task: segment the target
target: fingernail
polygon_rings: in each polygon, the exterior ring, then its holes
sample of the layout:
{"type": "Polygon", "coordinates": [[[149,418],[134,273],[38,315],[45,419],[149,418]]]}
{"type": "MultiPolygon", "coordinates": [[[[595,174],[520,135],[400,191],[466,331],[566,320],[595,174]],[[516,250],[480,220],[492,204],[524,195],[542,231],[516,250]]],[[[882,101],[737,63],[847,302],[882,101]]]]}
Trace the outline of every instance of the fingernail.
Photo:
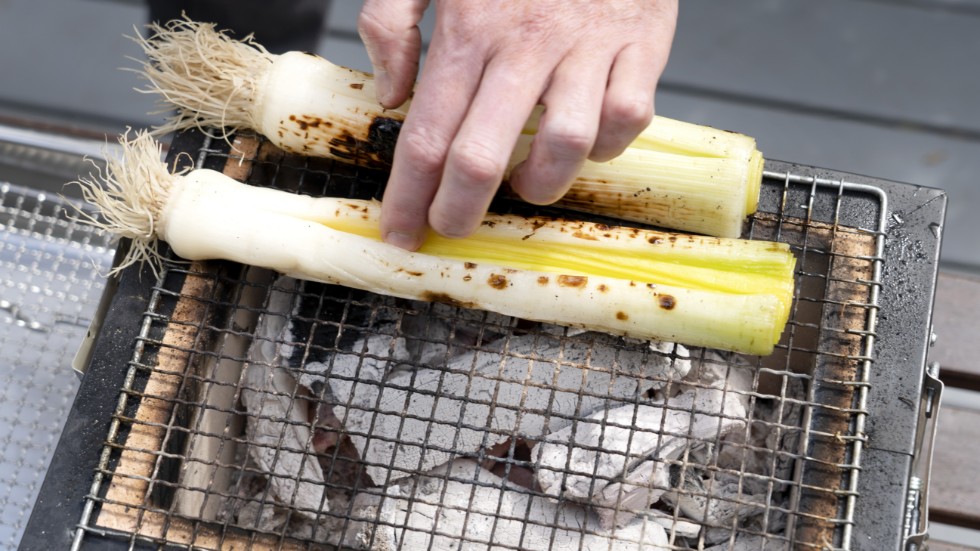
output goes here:
{"type": "Polygon", "coordinates": [[[392,85],[390,77],[387,71],[381,66],[377,66],[375,74],[375,82],[377,97],[378,101],[388,107],[392,94],[392,85]]]}
{"type": "Polygon", "coordinates": [[[390,231],[384,235],[384,241],[389,244],[411,251],[414,251],[420,247],[421,241],[417,236],[399,231],[390,231]]]}

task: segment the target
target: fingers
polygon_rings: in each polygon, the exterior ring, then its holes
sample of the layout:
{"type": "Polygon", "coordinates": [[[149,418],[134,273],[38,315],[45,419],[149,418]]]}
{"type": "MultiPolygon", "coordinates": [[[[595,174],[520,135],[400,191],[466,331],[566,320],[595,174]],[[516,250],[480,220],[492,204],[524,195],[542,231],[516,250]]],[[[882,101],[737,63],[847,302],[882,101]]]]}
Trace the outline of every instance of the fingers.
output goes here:
{"type": "Polygon", "coordinates": [[[476,94],[482,74],[469,68],[475,63],[483,64],[480,53],[461,47],[444,47],[439,37],[433,37],[425,67],[420,78],[410,112],[400,132],[394,155],[392,167],[382,202],[381,221],[381,235],[385,241],[409,250],[415,250],[421,245],[428,228],[427,220],[430,206],[440,183],[449,149],[470,106],[470,99],[476,94]]]}
{"type": "MultiPolygon", "coordinates": [[[[563,195],[586,159],[607,160],[621,153],[653,117],[653,93],[670,51],[677,0],[623,0],[619,2],[594,2],[590,0],[525,0],[499,3],[449,2],[437,3],[436,25],[425,66],[399,137],[382,206],[381,228],[384,241],[412,250],[419,248],[429,228],[449,237],[467,236],[478,226],[502,178],[524,124],[538,101],[545,105],[527,159],[510,173],[511,187],[527,201],[542,204],[553,202],[563,195]]],[[[429,0],[366,0],[359,27],[378,74],[379,97],[387,107],[403,102],[411,92],[411,77],[417,69],[420,43],[416,26],[429,0]]]]}
{"type": "Polygon", "coordinates": [[[550,204],[565,194],[593,147],[599,128],[599,116],[608,75],[609,61],[571,57],[564,60],[555,71],[545,95],[542,99],[545,109],[527,159],[513,170],[510,177],[510,187],[526,201],[536,204],[550,204]]]}
{"type": "Polygon", "coordinates": [[[463,237],[472,233],[480,223],[502,179],[518,137],[539,97],[547,76],[540,71],[524,70],[517,64],[504,62],[498,57],[493,60],[485,71],[479,89],[451,146],[446,161],[442,179],[428,213],[428,221],[434,231],[449,237],[463,237]]]}
{"type": "Polygon", "coordinates": [[[630,144],[650,123],[654,114],[654,94],[659,77],[665,67],[672,37],[672,31],[654,46],[631,44],[619,52],[611,68],[603,102],[598,135],[588,159],[598,162],[608,161],[622,153],[630,144]],[[657,48],[666,49],[658,52],[657,48]]]}
{"type": "Polygon", "coordinates": [[[397,107],[406,101],[411,93],[418,70],[421,47],[421,36],[417,25],[422,18],[429,0],[365,0],[358,22],[358,30],[374,68],[376,85],[379,103],[389,108],[397,107]]]}

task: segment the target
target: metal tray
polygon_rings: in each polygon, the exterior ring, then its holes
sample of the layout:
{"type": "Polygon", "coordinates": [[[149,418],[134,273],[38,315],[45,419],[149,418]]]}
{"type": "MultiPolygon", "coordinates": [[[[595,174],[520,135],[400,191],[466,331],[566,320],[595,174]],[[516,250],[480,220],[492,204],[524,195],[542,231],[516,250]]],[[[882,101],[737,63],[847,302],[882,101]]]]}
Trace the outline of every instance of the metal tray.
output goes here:
{"type": "Polygon", "coordinates": [[[107,237],[68,218],[73,204],[61,198],[0,181],[0,352],[0,421],[5,429],[0,448],[0,483],[5,488],[0,503],[0,549],[14,549],[19,542],[80,380],[71,369],[72,359],[93,318],[105,280],[99,274],[108,271],[114,252],[107,237]]]}

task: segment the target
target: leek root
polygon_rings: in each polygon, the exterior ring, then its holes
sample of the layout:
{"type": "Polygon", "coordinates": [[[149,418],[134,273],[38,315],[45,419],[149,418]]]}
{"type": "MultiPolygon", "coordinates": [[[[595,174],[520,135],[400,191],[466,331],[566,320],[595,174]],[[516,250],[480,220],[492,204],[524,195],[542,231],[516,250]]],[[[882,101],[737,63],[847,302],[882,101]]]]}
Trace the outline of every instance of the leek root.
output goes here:
{"type": "Polygon", "coordinates": [[[101,208],[102,218],[89,220],[104,229],[132,239],[135,245],[123,265],[154,258],[156,239],[166,240],[178,256],[191,260],[224,259],[269,268],[291,276],[352,287],[398,297],[441,302],[492,311],[506,315],[645,339],[662,340],[756,354],[768,354],[779,339],[787,320],[793,293],[794,257],[785,244],[683,235],[548,218],[491,215],[472,237],[458,240],[431,236],[416,253],[407,251],[378,240],[379,205],[375,202],[301,195],[243,184],[206,168],[170,175],[159,159],[160,147],[149,135],[140,132],[134,140],[120,139],[125,153],[121,160],[112,160],[100,177],[81,180],[86,200],[101,208]]]}
{"type": "MultiPolygon", "coordinates": [[[[377,101],[372,75],[341,67],[313,54],[292,52],[274,56],[250,38],[239,41],[215,30],[214,25],[176,19],[165,26],[151,25],[152,39],[139,39],[148,59],[140,70],[151,85],[145,92],[158,94],[178,111],[159,132],[197,127],[209,132],[218,127],[225,136],[235,129],[250,129],[261,133],[281,149],[306,156],[323,156],[374,168],[389,168],[400,127],[410,105],[385,110],[377,101]]],[[[655,116],[654,121],[620,157],[604,163],[586,162],[568,194],[558,203],[568,208],[707,235],[739,237],[745,217],[756,210],[764,160],[751,137],[655,116]]],[[[511,159],[508,170],[526,158],[541,113],[537,111],[528,122],[511,159]]]]}

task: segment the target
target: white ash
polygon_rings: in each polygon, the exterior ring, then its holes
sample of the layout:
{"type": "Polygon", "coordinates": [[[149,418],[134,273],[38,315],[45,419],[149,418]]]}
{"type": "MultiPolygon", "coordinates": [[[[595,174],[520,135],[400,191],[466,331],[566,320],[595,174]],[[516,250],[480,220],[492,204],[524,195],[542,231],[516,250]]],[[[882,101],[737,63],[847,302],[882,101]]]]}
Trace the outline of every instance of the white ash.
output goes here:
{"type": "MultiPolygon", "coordinates": [[[[509,514],[516,520],[496,519],[498,530],[512,523],[552,532],[556,529],[523,522],[529,511],[550,507],[542,525],[554,524],[556,507],[575,529],[590,524],[601,549],[608,549],[609,534],[640,525],[665,529],[672,542],[697,541],[714,549],[750,549],[757,538],[742,531],[776,533],[786,521],[777,508],[760,515],[769,500],[780,504],[785,488],[772,480],[792,480],[792,455],[773,450],[796,451],[802,407],[791,399],[754,402],[752,424],[746,428],[747,391],[751,388],[751,370],[733,366],[740,358],[706,351],[692,363],[687,350],[669,343],[647,343],[541,324],[525,335],[513,318],[441,305],[371,297],[371,323],[350,323],[364,332],[327,357],[297,360],[307,339],[285,327],[263,345],[270,358],[292,365],[296,380],[328,402],[360,454],[373,481],[385,486],[350,498],[330,489],[330,514],[319,517],[291,515],[288,535],[363,549],[374,536],[373,550],[429,544],[434,515],[447,538],[436,536],[433,549],[488,548],[486,543],[459,544],[452,536],[475,518],[494,518],[500,496],[521,498],[523,505],[509,514]],[[486,471],[467,470],[461,481],[441,481],[447,470],[474,463],[457,457],[481,458],[490,447],[511,438],[552,441],[560,449],[543,457],[547,444],[535,447],[531,463],[539,462],[538,476],[561,475],[572,443],[576,474],[589,482],[572,485],[584,505],[551,502],[486,471]],[[693,485],[689,492],[672,479],[669,466],[687,465],[684,481],[693,485]],[[584,458],[589,454],[623,462],[598,471],[584,458]],[[591,444],[584,432],[600,431],[605,422],[605,434],[591,444]],[[453,508],[453,494],[464,492],[468,500],[453,508]],[[412,492],[432,497],[428,502],[413,501],[412,492]],[[629,447],[617,432],[634,433],[629,447]],[[395,530],[395,522],[420,530],[395,530]],[[661,441],[643,444],[643,434],[661,441]],[[447,489],[446,504],[436,500],[447,489]],[[739,471],[762,475],[741,478],[739,471]],[[342,518],[352,512],[357,522],[342,518]],[[380,513],[381,527],[372,523],[380,513]]],[[[273,526],[287,518],[279,509],[252,503],[241,509],[238,520],[273,526]]],[[[804,397],[801,381],[789,377],[785,397],[804,397]]],[[[772,538],[765,549],[783,548],[780,539],[772,538]]],[[[483,533],[481,528],[466,526],[466,535],[483,533]]],[[[289,293],[292,288],[286,277],[278,286],[289,293]]],[[[310,438],[294,449],[305,450],[310,438]]]]}
{"type": "Polygon", "coordinates": [[[726,537],[723,542],[715,544],[705,548],[705,551],[782,551],[790,549],[788,542],[784,539],[779,537],[767,537],[754,534],[739,533],[736,538],[731,539],[729,530],[729,537],[726,537]]]}
{"type": "MultiPolygon", "coordinates": [[[[787,377],[785,395],[776,400],[759,400],[755,407],[754,420],[747,436],[744,431],[731,433],[724,439],[718,460],[719,466],[731,471],[765,474],[765,477],[741,477],[744,492],[756,494],[779,493],[788,490],[788,484],[780,482],[792,480],[794,462],[802,433],[804,384],[798,377],[787,377]]],[[[737,481],[738,476],[734,474],[719,474],[724,477],[737,481]]]]}
{"type": "Polygon", "coordinates": [[[352,515],[357,521],[356,532],[342,543],[360,549],[379,551],[393,551],[397,549],[427,549],[434,550],[539,549],[587,551],[645,550],[659,551],[668,549],[668,537],[660,523],[641,518],[626,526],[613,531],[604,530],[584,508],[575,504],[558,504],[513,485],[485,470],[473,461],[461,459],[433,471],[418,480],[406,479],[386,488],[383,493],[360,493],[354,500],[352,515]]]}
{"type": "Polygon", "coordinates": [[[402,357],[400,367],[407,369],[437,365],[445,365],[448,359],[458,355],[464,347],[485,346],[500,340],[518,324],[516,318],[486,311],[461,308],[439,303],[425,303],[414,301],[399,301],[409,307],[399,323],[400,333],[404,338],[407,357],[402,357]]]}
{"type": "Polygon", "coordinates": [[[683,469],[677,465],[671,465],[671,489],[663,494],[664,501],[674,505],[688,518],[709,526],[730,525],[733,518],[743,519],[760,513],[765,509],[767,502],[765,495],[747,495],[740,490],[737,483],[725,483],[711,479],[704,481],[697,467],[683,469]]]}
{"type": "Polygon", "coordinates": [[[286,323],[286,316],[292,307],[292,295],[283,291],[272,291],[267,311],[260,318],[255,331],[255,342],[249,352],[249,360],[243,377],[242,400],[247,411],[246,434],[250,456],[259,468],[268,474],[269,493],[279,502],[293,507],[302,515],[313,515],[328,509],[322,470],[310,448],[311,436],[307,402],[300,397],[296,382],[288,368],[275,366],[281,357],[276,343],[281,342],[286,323]]]}
{"type": "Polygon", "coordinates": [[[685,519],[683,516],[674,515],[652,508],[641,512],[642,516],[662,526],[669,538],[677,537],[684,538],[696,538],[702,529],[702,525],[685,519]]]}
{"type": "Polygon", "coordinates": [[[442,353],[449,357],[445,367],[394,368],[408,351],[404,338],[373,334],[359,343],[362,354],[336,354],[328,364],[306,364],[299,381],[312,387],[316,382],[318,371],[324,373],[335,405],[334,412],[360,452],[372,481],[382,484],[438,466],[459,455],[473,455],[513,436],[532,440],[571,424],[573,420],[598,409],[636,401],[649,387],[663,385],[669,378],[682,371],[684,361],[639,347],[626,347],[615,337],[591,333],[566,340],[540,333],[501,339],[484,348],[459,348],[442,353]]]}
{"type": "Polygon", "coordinates": [[[722,437],[745,426],[747,395],[753,378],[748,370],[722,365],[724,371],[705,362],[699,380],[704,386],[692,386],[673,397],[649,404],[633,404],[598,411],[551,434],[535,448],[532,456],[538,465],[537,480],[545,494],[592,504],[605,527],[620,526],[632,519],[637,511],[649,508],[670,488],[669,465],[687,450],[716,442],[722,437]]]}

